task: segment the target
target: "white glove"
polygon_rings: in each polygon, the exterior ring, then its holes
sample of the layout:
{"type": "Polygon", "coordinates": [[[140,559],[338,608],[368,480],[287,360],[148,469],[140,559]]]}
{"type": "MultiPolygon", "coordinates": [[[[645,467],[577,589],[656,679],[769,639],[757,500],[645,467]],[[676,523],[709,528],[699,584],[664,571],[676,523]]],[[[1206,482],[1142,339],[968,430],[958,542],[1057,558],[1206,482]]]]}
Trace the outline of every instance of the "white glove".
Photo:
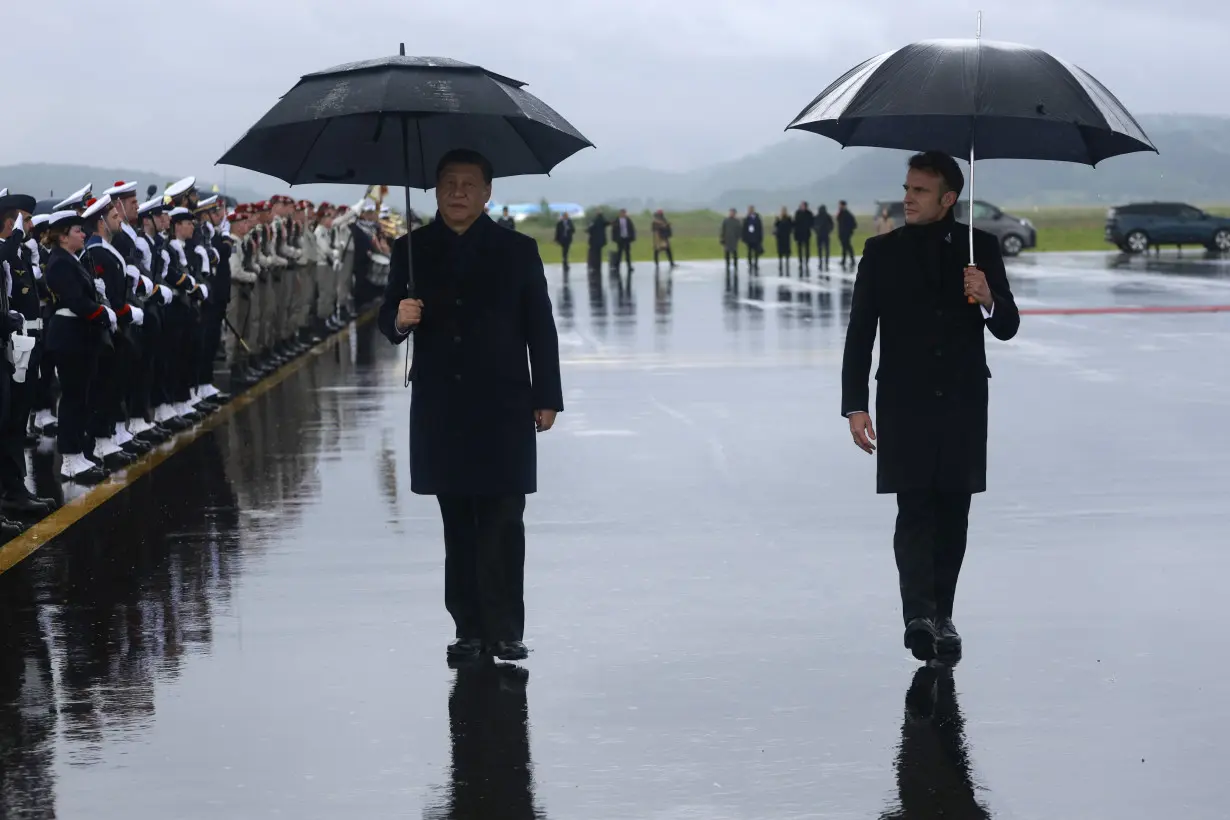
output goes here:
{"type": "Polygon", "coordinates": [[[106,287],[104,281],[100,278],[94,278],[94,285],[97,292],[101,297],[106,297],[106,287]]]}
{"type": "Polygon", "coordinates": [[[161,295],[164,305],[169,304],[173,297],[171,289],[164,285],[159,285],[157,286],[159,294],[161,295]]]}
{"type": "Polygon", "coordinates": [[[138,268],[133,265],[126,265],[126,273],[129,278],[133,280],[134,284],[141,279],[141,274],[138,268]]]}
{"type": "Polygon", "coordinates": [[[190,275],[186,275],[188,283],[191,289],[196,287],[196,282],[194,278],[190,275]]]}
{"type": "Polygon", "coordinates": [[[200,288],[203,298],[207,300],[209,297],[209,289],[207,284],[201,284],[200,288]]]}
{"type": "Polygon", "coordinates": [[[110,326],[112,331],[116,331],[118,326],[116,314],[110,307],[104,306],[104,309],[109,319],[110,326]]]}
{"type": "Polygon", "coordinates": [[[146,294],[152,294],[154,287],[152,281],[149,277],[142,275],[140,278],[146,294]]]}
{"type": "Polygon", "coordinates": [[[139,327],[143,324],[144,313],[142,309],[134,306],[130,307],[133,323],[139,327]]]}
{"type": "Polygon", "coordinates": [[[33,265],[33,271],[34,277],[36,281],[40,281],[43,277],[43,273],[40,265],[33,265]]]}
{"type": "Polygon", "coordinates": [[[333,262],[333,270],[336,272],[340,272],[342,268],[342,263],[340,259],[333,262]]]}
{"type": "Polygon", "coordinates": [[[18,232],[23,231],[24,223],[24,214],[19,213],[16,220],[14,227],[14,232],[18,232]]]}

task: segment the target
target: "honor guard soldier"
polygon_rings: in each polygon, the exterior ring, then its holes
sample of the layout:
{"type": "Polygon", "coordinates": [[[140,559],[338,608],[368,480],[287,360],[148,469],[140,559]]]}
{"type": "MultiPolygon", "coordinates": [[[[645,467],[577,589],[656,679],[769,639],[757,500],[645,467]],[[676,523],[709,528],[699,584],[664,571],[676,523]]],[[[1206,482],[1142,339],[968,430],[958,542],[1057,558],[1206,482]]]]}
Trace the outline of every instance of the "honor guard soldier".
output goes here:
{"type": "Polygon", "coordinates": [[[212,275],[207,287],[207,295],[201,305],[201,318],[202,336],[195,390],[198,407],[215,408],[229,400],[230,396],[213,385],[214,365],[221,347],[223,327],[231,294],[231,261],[235,245],[230,235],[226,213],[216,195],[199,202],[196,213],[201,220],[202,232],[207,237],[213,262],[212,275]]]}
{"type": "MultiPolygon", "coordinates": [[[[36,498],[25,485],[26,470],[25,449],[30,410],[35,382],[30,376],[38,372],[35,360],[37,342],[27,336],[26,323],[40,317],[40,305],[32,267],[34,258],[27,244],[26,231],[31,229],[31,214],[37,202],[30,196],[6,194],[0,197],[0,299],[0,326],[11,361],[6,362],[8,372],[0,377],[0,422],[0,511],[17,515],[42,517],[55,505],[52,500],[36,498]],[[19,346],[17,336],[26,337],[19,346]]],[[[21,527],[0,514],[0,537],[12,537],[21,527]]]]}
{"type": "MultiPolygon", "coordinates": [[[[114,319],[110,343],[101,347],[97,356],[89,393],[90,415],[87,431],[93,438],[93,456],[111,471],[132,464],[139,454],[148,451],[149,445],[133,441],[123,428],[126,418],[123,403],[127,378],[135,356],[130,326],[143,323],[143,312],[128,303],[128,264],[111,241],[122,232],[122,221],[109,196],[105,194],[87,208],[82,215],[88,237],[82,262],[93,275],[95,286],[114,319]]],[[[87,447],[87,459],[91,450],[87,447]]]]}
{"type": "Polygon", "coordinates": [[[90,385],[99,349],[111,343],[111,330],[116,327],[116,318],[103,302],[92,275],[77,258],[85,247],[84,219],[73,210],[54,212],[48,220],[47,237],[51,250],[44,274],[55,308],[46,330],[46,353],[57,369],[61,390],[57,428],[57,444],[61,459],[61,476],[66,480],[85,484],[96,483],[106,477],[105,470],[85,456],[90,400],[90,385]]]}

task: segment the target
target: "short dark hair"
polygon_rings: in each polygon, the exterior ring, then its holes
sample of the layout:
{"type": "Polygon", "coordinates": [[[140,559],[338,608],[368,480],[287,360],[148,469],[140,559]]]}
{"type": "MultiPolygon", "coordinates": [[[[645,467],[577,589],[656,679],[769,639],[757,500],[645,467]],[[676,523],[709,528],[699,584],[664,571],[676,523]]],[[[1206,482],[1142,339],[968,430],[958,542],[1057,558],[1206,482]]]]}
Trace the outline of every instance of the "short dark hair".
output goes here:
{"type": "Polygon", "coordinates": [[[489,160],[479,152],[469,149],[453,149],[443,155],[437,165],[436,174],[437,181],[447,166],[451,164],[460,164],[475,165],[479,167],[482,173],[485,183],[490,185],[493,179],[493,168],[489,160]]]}
{"type": "Polygon", "coordinates": [[[908,162],[908,167],[912,169],[930,172],[937,174],[942,178],[945,187],[959,196],[964,186],[964,176],[956,161],[946,153],[935,151],[928,151],[912,155],[908,162]]]}

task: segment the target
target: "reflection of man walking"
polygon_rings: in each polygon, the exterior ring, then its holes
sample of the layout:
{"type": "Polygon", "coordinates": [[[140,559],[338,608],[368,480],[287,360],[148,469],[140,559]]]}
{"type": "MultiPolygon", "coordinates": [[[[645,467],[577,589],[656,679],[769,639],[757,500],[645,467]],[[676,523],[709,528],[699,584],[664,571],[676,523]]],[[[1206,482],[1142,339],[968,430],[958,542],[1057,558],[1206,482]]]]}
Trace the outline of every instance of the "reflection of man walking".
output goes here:
{"type": "Polygon", "coordinates": [[[961,648],[952,619],[956,586],[965,551],[971,495],[985,491],[989,370],[986,363],[984,328],[1001,341],[1011,339],[1019,329],[1019,314],[1010,289],[997,240],[985,232],[975,231],[975,257],[980,267],[968,267],[967,240],[951,213],[965,183],[959,165],[945,154],[931,152],[910,158],[904,199],[906,227],[867,240],[854,286],[842,368],[842,406],[855,444],[870,454],[877,450],[877,493],[896,493],[898,510],[894,543],[905,625],[905,644],[920,661],[961,648]],[[877,440],[869,411],[869,376],[878,322],[881,337],[876,408],[881,433],[877,440]]]}
{"type": "Polygon", "coordinates": [[[846,201],[842,200],[839,205],[836,221],[838,235],[842,251],[841,265],[843,270],[847,268],[847,254],[849,259],[849,267],[855,267],[855,255],[852,244],[852,237],[857,227],[857,222],[852,212],[848,209],[846,201]]]}

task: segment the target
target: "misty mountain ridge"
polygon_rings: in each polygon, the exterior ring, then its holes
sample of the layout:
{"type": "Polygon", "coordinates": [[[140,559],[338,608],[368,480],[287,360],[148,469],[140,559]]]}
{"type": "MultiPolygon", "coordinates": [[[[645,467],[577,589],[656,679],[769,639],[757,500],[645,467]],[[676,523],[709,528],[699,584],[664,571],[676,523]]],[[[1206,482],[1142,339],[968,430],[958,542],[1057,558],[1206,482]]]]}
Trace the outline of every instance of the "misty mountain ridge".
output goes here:
{"type": "MultiPolygon", "coordinates": [[[[523,176],[495,180],[493,198],[500,202],[536,201],[577,202],[587,207],[602,204],[637,210],[662,207],[669,210],[746,208],[750,203],[770,213],[785,205],[792,209],[801,201],[833,205],[842,198],[858,211],[868,212],[876,201],[899,198],[906,152],[857,147],[843,149],[833,141],[814,135],[791,132],[778,142],[743,157],[685,172],[666,172],[643,167],[595,168],[590,149],[559,166],[551,176],[523,176]]],[[[1125,201],[1160,199],[1205,204],[1230,202],[1230,117],[1179,115],[1144,115],[1137,119],[1161,153],[1134,154],[1108,159],[1097,168],[1067,163],[988,159],[977,164],[975,196],[1006,207],[1114,205],[1125,201]]],[[[65,196],[90,181],[98,194],[118,180],[138,181],[142,198],[149,183],[160,189],[187,174],[50,163],[26,163],[0,167],[0,185],[41,198],[65,196]]],[[[364,186],[312,185],[291,187],[271,177],[242,169],[213,166],[198,174],[198,187],[207,192],[215,185],[240,201],[258,201],[280,192],[315,201],[353,204],[363,195],[364,186]]],[[[415,210],[434,210],[434,194],[411,191],[415,210]]],[[[400,190],[390,190],[388,204],[400,210],[404,199],[400,190]]]]}

